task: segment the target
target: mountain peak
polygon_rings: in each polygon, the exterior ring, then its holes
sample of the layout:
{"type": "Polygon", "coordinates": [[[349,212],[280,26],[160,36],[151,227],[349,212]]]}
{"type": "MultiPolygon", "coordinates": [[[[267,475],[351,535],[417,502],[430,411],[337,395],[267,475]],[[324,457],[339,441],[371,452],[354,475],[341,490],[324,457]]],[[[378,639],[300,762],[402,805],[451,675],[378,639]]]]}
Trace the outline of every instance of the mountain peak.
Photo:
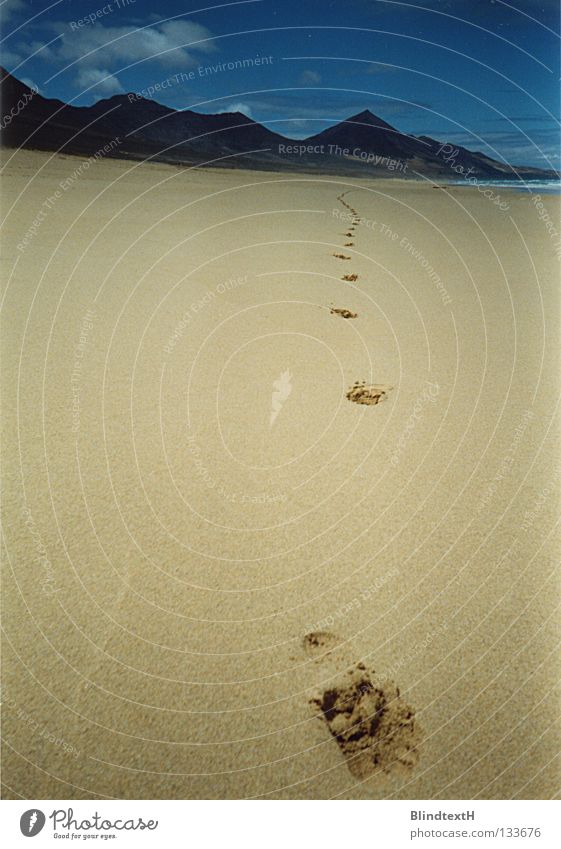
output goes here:
{"type": "Polygon", "coordinates": [[[378,127],[378,128],[394,130],[394,128],[382,119],[377,116],[368,109],[367,109],[355,115],[346,119],[347,122],[360,124],[378,127]]]}
{"type": "Polygon", "coordinates": [[[380,120],[368,109],[366,109],[351,118],[350,120],[364,121],[367,122],[374,120],[380,120]]]}

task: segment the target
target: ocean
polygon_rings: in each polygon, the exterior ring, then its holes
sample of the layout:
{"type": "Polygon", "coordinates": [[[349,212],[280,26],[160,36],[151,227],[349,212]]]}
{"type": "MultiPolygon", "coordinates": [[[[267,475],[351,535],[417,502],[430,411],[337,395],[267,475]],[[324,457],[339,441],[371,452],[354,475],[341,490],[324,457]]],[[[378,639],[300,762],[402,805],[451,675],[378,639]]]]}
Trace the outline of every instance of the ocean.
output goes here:
{"type": "MultiPolygon", "coordinates": [[[[488,186],[498,188],[507,188],[525,192],[545,194],[561,194],[561,180],[527,180],[529,181],[510,179],[496,180],[478,180],[478,186],[488,186]]],[[[466,180],[459,179],[459,180],[448,181],[450,185],[466,185],[466,180]]]]}

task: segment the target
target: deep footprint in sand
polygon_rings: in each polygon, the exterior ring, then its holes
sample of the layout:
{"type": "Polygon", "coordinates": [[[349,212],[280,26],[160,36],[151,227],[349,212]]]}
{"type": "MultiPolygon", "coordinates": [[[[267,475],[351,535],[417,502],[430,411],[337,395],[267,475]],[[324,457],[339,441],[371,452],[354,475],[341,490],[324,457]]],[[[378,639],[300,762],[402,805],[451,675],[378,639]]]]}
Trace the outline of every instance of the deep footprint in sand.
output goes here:
{"type": "Polygon", "coordinates": [[[377,773],[410,773],[419,761],[418,747],[422,738],[422,732],[415,718],[415,710],[401,698],[399,689],[392,680],[380,680],[373,670],[369,671],[363,662],[350,667],[345,666],[344,647],[336,636],[327,632],[316,632],[305,635],[304,646],[307,655],[328,674],[327,684],[310,697],[309,702],[314,711],[324,722],[339,746],[351,773],[361,780],[377,773]]]}
{"type": "Polygon", "coordinates": [[[339,315],[343,318],[348,319],[352,319],[357,318],[358,314],[347,309],[343,308],[337,308],[331,307],[330,310],[331,314],[339,315]]]}
{"type": "Polygon", "coordinates": [[[387,399],[388,392],[392,390],[393,386],[385,384],[366,384],[366,382],[360,382],[356,381],[352,387],[347,391],[346,395],[347,399],[357,404],[376,405],[387,399]]]}
{"type": "Polygon", "coordinates": [[[328,653],[332,652],[343,643],[338,637],[330,632],[324,631],[308,633],[304,638],[303,642],[305,651],[308,656],[315,659],[322,658],[328,653]]]}

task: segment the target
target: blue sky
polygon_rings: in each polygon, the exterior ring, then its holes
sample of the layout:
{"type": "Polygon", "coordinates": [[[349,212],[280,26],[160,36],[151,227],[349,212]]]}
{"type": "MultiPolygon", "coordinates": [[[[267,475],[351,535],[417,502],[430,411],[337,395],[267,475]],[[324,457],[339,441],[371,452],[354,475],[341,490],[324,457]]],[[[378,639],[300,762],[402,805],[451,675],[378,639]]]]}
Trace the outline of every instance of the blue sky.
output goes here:
{"type": "Polygon", "coordinates": [[[559,167],[560,55],[559,0],[409,0],[241,0],[235,3],[123,0],[3,0],[0,4],[2,28],[2,64],[18,77],[36,85],[42,94],[83,106],[114,94],[163,86],[152,97],[174,108],[211,112],[240,110],[284,135],[302,138],[367,108],[405,132],[428,135],[464,145],[512,163],[559,167]],[[268,56],[267,63],[247,63],[229,70],[226,64],[268,56]]]}

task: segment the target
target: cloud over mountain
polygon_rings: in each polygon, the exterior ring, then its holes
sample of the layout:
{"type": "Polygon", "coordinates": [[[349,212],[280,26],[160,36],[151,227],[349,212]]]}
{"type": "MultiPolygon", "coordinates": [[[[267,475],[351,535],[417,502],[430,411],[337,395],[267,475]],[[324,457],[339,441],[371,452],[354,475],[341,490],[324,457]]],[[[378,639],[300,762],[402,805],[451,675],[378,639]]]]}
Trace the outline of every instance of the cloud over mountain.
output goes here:
{"type": "Polygon", "coordinates": [[[149,63],[167,68],[180,69],[196,66],[200,60],[199,54],[205,55],[215,51],[212,33],[203,25],[192,21],[174,20],[137,27],[130,25],[115,26],[96,19],[95,25],[88,22],[81,24],[77,21],[52,23],[48,25],[49,35],[43,42],[34,42],[32,46],[46,60],[58,67],[57,75],[71,69],[75,71],[74,86],[80,90],[95,86],[96,93],[103,94],[117,93],[124,90],[118,76],[119,72],[141,63],[149,63]],[[58,36],[53,42],[52,33],[58,36]]]}

